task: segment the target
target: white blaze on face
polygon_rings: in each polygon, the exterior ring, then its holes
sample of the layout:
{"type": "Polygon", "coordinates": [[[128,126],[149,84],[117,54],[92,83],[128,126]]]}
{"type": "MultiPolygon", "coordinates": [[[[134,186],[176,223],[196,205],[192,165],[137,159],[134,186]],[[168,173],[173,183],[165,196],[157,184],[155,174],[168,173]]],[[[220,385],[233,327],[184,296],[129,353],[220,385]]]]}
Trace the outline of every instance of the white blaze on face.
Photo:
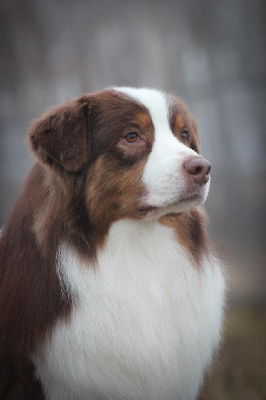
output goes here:
{"type": "MultiPolygon", "coordinates": [[[[191,208],[195,203],[186,203],[178,204],[179,200],[184,199],[187,188],[187,183],[183,169],[183,164],[185,159],[198,154],[194,151],[183,144],[174,136],[170,128],[169,117],[169,106],[165,96],[161,91],[143,88],[144,89],[126,88],[115,88],[115,89],[135,99],[146,107],[149,112],[154,126],[155,140],[144,171],[143,178],[143,182],[147,190],[147,195],[144,200],[147,205],[162,208],[166,208],[166,212],[180,212],[191,208]]],[[[206,200],[209,185],[207,184],[201,189],[202,195],[202,202],[206,200]]]]}

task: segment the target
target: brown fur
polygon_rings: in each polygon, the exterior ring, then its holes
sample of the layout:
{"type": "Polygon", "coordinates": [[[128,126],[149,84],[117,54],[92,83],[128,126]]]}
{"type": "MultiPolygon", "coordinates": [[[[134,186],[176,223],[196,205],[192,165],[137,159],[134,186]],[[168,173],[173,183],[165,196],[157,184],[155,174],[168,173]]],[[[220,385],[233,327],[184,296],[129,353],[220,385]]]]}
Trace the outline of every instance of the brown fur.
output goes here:
{"type": "Polygon", "coordinates": [[[191,254],[195,261],[195,265],[199,267],[201,263],[201,258],[203,253],[206,254],[209,250],[210,245],[207,237],[206,226],[207,219],[206,215],[203,210],[198,207],[188,212],[178,215],[169,215],[165,216],[160,219],[161,223],[174,229],[175,230],[178,242],[182,244],[187,251],[191,254]]]}
{"type": "MultiPolygon", "coordinates": [[[[34,368],[28,358],[47,337],[58,319],[69,317],[72,307],[71,299],[64,297],[56,270],[59,244],[63,242],[76,249],[80,256],[92,261],[96,259],[97,248],[103,244],[111,224],[118,219],[129,217],[140,218],[138,211],[140,199],[146,192],[141,180],[146,160],[151,150],[154,139],[154,128],[147,109],[125,95],[109,90],[67,101],[63,104],[50,110],[39,120],[32,125],[29,135],[30,146],[38,158],[38,162],[31,171],[23,191],[4,227],[0,244],[0,399],[41,399],[43,395],[39,384],[34,377],[34,368]],[[142,141],[139,147],[129,146],[124,140],[124,136],[131,132],[137,132],[142,141]]],[[[207,243],[204,225],[204,217],[200,211],[195,210],[180,216],[168,216],[161,219],[163,223],[176,229],[178,239],[191,254],[198,263],[207,243]]],[[[187,128],[189,132],[188,146],[196,145],[199,150],[199,140],[196,127],[182,102],[174,101],[172,109],[172,130],[180,140],[181,129],[187,128]]]]}
{"type": "Polygon", "coordinates": [[[16,386],[23,385],[27,388],[20,379],[22,375],[17,372],[19,367],[28,354],[35,349],[37,345],[45,336],[59,315],[67,315],[70,304],[62,300],[60,285],[56,273],[55,267],[58,242],[58,232],[56,231],[49,235],[49,244],[43,248],[37,245],[33,229],[34,214],[38,207],[38,201],[41,197],[41,193],[36,191],[36,187],[41,187],[40,167],[36,166],[30,175],[23,194],[17,203],[11,215],[4,228],[0,244],[0,294],[0,323],[1,341],[0,348],[5,349],[5,353],[8,357],[8,362],[13,359],[13,365],[11,362],[10,371],[15,375],[11,378],[16,386]]]}
{"type": "Polygon", "coordinates": [[[195,120],[188,111],[187,107],[185,102],[173,96],[169,96],[168,101],[170,104],[171,113],[170,114],[170,122],[173,133],[177,136],[179,140],[195,151],[200,154],[201,151],[200,146],[200,138],[198,132],[197,125],[195,120]],[[184,131],[186,131],[188,136],[186,140],[182,139],[181,134],[184,131]]]}
{"type": "Polygon", "coordinates": [[[66,170],[70,172],[77,172],[83,169],[89,158],[90,133],[88,120],[90,109],[90,96],[85,96],[74,100],[68,100],[63,104],[53,108],[44,114],[42,118],[33,124],[29,133],[29,140],[33,150],[36,154],[44,163],[60,165],[66,170]]]}
{"type": "Polygon", "coordinates": [[[182,133],[182,132],[184,128],[184,122],[182,116],[179,114],[176,116],[175,123],[177,127],[178,131],[182,133]]]}

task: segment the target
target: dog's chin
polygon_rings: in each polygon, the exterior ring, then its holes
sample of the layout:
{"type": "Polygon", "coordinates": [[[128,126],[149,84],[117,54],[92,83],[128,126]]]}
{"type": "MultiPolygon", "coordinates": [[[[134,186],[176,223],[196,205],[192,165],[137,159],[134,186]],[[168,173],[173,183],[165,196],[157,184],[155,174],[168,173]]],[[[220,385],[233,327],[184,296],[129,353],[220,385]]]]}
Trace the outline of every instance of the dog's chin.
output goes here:
{"type": "Polygon", "coordinates": [[[164,216],[169,215],[176,215],[184,213],[189,211],[193,208],[197,206],[202,205],[205,203],[207,197],[202,194],[194,194],[196,195],[185,196],[180,198],[176,201],[168,202],[166,201],[162,203],[162,205],[157,206],[147,205],[142,207],[138,209],[138,214],[142,217],[146,219],[158,219],[164,216]]]}

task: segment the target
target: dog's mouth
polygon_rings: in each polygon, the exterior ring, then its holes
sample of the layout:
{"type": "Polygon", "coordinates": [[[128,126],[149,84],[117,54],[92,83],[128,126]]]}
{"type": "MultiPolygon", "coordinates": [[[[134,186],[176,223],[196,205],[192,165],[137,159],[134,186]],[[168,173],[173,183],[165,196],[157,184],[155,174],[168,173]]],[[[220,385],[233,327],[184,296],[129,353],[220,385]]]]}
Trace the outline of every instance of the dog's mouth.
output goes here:
{"type": "Polygon", "coordinates": [[[153,211],[157,210],[160,207],[148,206],[144,206],[146,207],[142,207],[138,209],[138,213],[141,215],[145,215],[150,212],[153,211]]]}
{"type": "Polygon", "coordinates": [[[193,193],[195,194],[190,194],[180,198],[176,201],[171,202],[167,203],[163,203],[163,204],[159,206],[155,206],[147,205],[138,208],[138,214],[142,216],[146,216],[149,213],[155,211],[159,211],[165,209],[171,208],[172,206],[176,208],[177,209],[176,213],[178,213],[182,212],[183,211],[183,207],[192,203],[192,205],[196,203],[200,203],[202,200],[202,195],[198,193],[193,193]],[[180,212],[178,210],[180,206],[180,212]]]}
{"type": "Polygon", "coordinates": [[[195,194],[185,196],[181,198],[178,202],[180,204],[188,203],[196,201],[201,200],[203,196],[202,195],[198,193],[193,193],[195,194]]]}

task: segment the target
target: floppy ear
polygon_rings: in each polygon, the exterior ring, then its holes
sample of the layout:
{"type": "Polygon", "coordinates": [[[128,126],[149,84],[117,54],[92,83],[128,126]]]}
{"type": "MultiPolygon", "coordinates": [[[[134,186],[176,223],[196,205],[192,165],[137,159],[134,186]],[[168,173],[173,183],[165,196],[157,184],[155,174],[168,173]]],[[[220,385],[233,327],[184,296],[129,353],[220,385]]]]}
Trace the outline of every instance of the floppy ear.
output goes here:
{"type": "Polygon", "coordinates": [[[43,115],[41,119],[34,122],[30,129],[29,135],[29,139],[32,150],[43,163],[51,165],[55,164],[59,165],[69,172],[77,172],[81,171],[89,160],[89,128],[88,124],[90,104],[89,96],[84,96],[80,98],[72,100],[68,100],[62,104],[51,109],[43,115]]]}

